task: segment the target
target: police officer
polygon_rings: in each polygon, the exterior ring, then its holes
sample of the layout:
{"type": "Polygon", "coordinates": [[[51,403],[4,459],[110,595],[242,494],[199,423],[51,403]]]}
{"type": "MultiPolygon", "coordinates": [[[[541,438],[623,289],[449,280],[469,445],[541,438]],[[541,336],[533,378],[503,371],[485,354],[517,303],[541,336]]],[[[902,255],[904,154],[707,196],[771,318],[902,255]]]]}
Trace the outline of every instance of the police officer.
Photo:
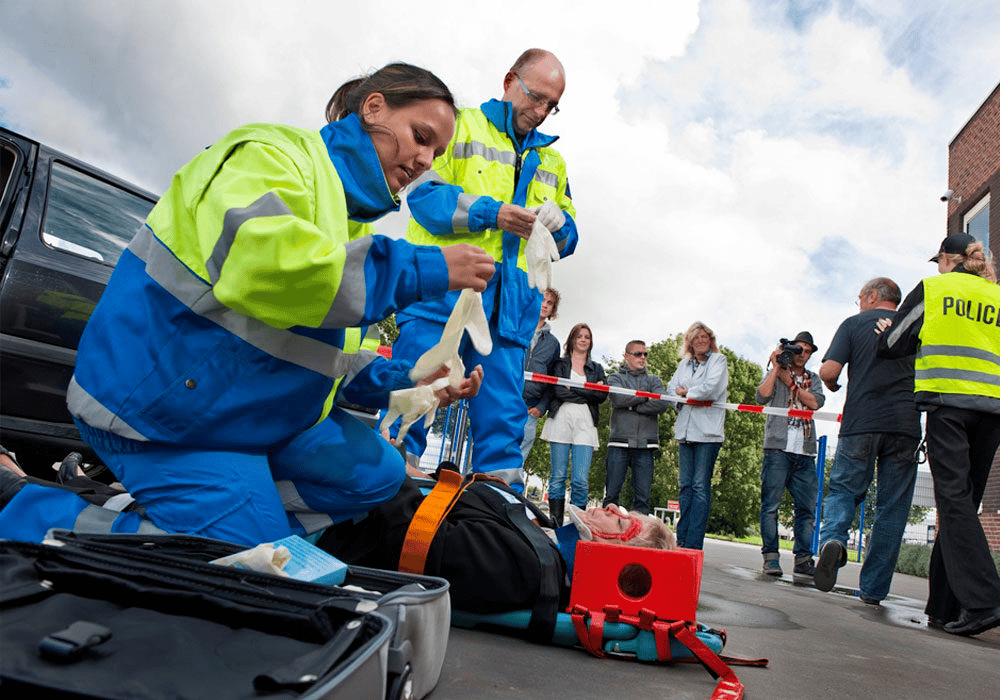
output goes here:
{"type": "Polygon", "coordinates": [[[916,352],[914,391],[918,409],[927,412],[926,439],[940,528],[932,552],[929,575],[928,624],[962,636],[975,635],[1000,625],[1000,582],[978,514],[991,465],[1000,441],[1000,291],[992,264],[985,256],[982,243],[963,233],[945,238],[932,260],[941,274],[921,281],[900,306],[894,324],[890,318],[880,319],[876,327],[879,357],[899,357],[916,352]]]}

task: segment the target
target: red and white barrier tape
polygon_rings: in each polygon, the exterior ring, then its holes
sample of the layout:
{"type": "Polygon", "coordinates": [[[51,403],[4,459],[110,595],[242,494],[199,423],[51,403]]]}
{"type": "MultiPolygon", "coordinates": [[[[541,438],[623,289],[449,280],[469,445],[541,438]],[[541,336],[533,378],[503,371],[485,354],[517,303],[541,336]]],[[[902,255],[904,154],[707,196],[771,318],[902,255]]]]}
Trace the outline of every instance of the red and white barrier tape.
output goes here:
{"type": "Polygon", "coordinates": [[[644,391],[587,382],[582,382],[536,373],[524,372],[524,381],[531,381],[629,396],[643,397],[653,399],[660,399],[676,403],[684,403],[697,406],[709,406],[744,412],[797,418],[840,422],[842,414],[807,410],[793,409],[747,404],[737,404],[720,402],[700,401],[674,395],[658,394],[644,391]]]}

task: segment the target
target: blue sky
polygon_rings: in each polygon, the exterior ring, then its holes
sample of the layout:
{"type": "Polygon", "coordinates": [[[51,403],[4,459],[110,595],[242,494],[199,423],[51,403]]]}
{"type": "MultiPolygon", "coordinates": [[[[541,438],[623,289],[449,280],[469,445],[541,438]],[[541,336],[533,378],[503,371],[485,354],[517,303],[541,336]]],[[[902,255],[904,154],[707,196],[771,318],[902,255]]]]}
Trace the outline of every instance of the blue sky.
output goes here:
{"type": "MultiPolygon", "coordinates": [[[[863,281],[878,274],[892,276],[906,292],[934,270],[925,262],[946,232],[947,144],[1000,81],[1000,15],[993,0],[914,2],[908,0],[852,1],[680,0],[626,3],[622,11],[602,0],[503,3],[441,0],[426,5],[407,2],[336,3],[307,1],[119,2],[108,0],[5,0],[0,6],[0,122],[161,193],[172,172],[206,145],[239,124],[261,120],[320,128],[327,97],[342,81],[393,60],[406,60],[435,70],[467,105],[500,95],[502,76],[521,49],[537,45],[556,51],[567,69],[568,85],[560,113],[540,128],[561,137],[557,145],[567,159],[582,239],[576,255],[556,265],[554,279],[565,300],[554,330],[561,337],[579,320],[593,326],[597,355],[619,358],[625,341],[638,336],[654,343],[702,320],[714,328],[721,342],[753,361],[764,362],[777,338],[809,329],[823,352],[841,320],[856,311],[854,300],[863,281]]],[[[380,221],[379,231],[396,237],[405,227],[405,213],[380,221]]],[[[838,410],[843,391],[826,408],[838,410]]]]}

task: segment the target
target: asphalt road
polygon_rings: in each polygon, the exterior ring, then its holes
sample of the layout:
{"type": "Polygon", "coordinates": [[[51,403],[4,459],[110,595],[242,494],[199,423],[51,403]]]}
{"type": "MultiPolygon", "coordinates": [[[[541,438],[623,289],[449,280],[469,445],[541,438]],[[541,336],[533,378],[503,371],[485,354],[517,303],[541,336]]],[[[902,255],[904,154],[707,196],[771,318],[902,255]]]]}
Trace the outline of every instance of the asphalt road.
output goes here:
{"type": "MultiPolygon", "coordinates": [[[[1000,698],[1000,629],[972,638],[961,638],[925,627],[926,579],[896,574],[890,596],[878,607],[864,604],[855,596],[860,565],[851,562],[841,570],[836,589],[824,594],[808,583],[794,581],[790,573],[777,580],[759,573],[761,555],[755,546],[706,539],[704,568],[697,621],[729,632],[725,654],[747,658],[768,657],[767,668],[733,667],[746,687],[746,698],[870,700],[888,698],[915,700],[1000,698]]],[[[716,681],[698,664],[645,664],[622,660],[599,660],[578,649],[541,646],[497,634],[452,628],[445,668],[430,700],[486,700],[492,698],[567,699],[711,698],[716,681]]],[[[791,567],[791,554],[786,552],[782,563],[787,572],[791,567]]]]}

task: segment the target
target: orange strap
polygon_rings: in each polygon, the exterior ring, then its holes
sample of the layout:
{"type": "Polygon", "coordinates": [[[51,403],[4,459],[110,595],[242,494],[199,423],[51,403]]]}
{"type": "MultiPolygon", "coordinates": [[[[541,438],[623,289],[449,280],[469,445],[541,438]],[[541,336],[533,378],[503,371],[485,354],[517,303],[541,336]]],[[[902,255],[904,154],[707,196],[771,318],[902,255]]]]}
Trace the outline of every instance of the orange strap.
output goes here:
{"type": "Polygon", "coordinates": [[[400,556],[398,571],[420,575],[424,572],[427,557],[431,543],[440,525],[470,482],[463,483],[462,475],[452,470],[440,469],[437,482],[429,494],[425,497],[415,513],[407,530],[400,556]]]}

